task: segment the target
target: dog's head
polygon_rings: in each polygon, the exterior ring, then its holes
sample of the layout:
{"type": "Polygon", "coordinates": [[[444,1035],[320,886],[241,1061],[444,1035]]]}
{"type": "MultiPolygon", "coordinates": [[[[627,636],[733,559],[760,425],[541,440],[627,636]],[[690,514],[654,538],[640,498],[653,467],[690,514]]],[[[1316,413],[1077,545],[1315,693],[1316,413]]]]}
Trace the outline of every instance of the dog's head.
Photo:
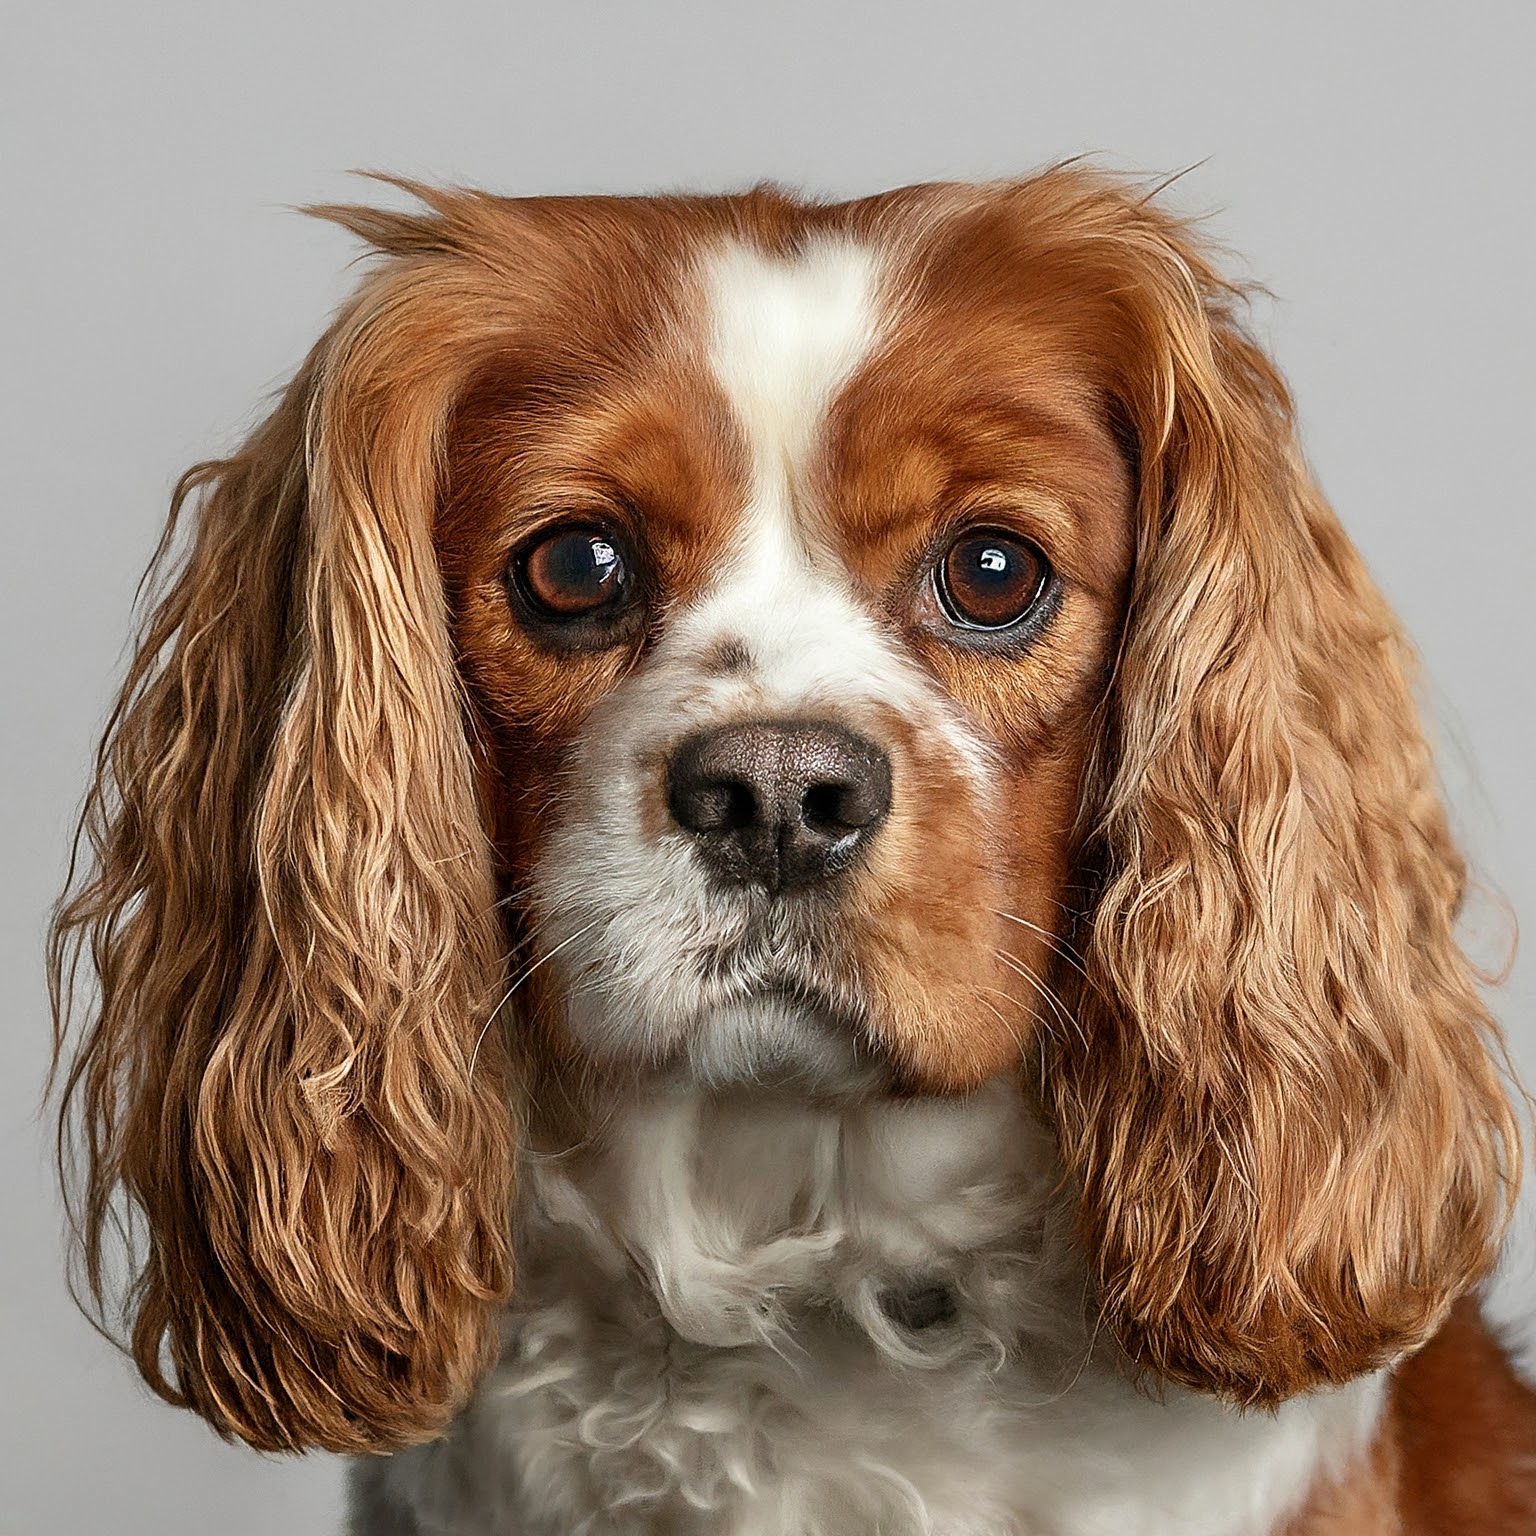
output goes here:
{"type": "Polygon", "coordinates": [[[363,1448],[432,1434],[474,1383],[511,1277],[508,1216],[523,1085],[547,1071],[802,1084],[804,1092],[962,1092],[1003,1071],[1026,1072],[1058,1132],[1104,1317],[1133,1360],[1173,1381],[1260,1403],[1373,1368],[1419,1343],[1488,1264],[1511,1193],[1514,1132],[1489,1051],[1497,1043],[1452,932],[1464,878],[1438,803],[1395,624],[1300,462],[1284,387],[1233,317],[1235,299],[1183,227],[1115,180],[1067,169],[1013,185],[922,187],[832,207],[782,197],[509,200],[417,190],[424,213],[328,209],[382,256],[267,421],[233,459],[191,471],[177,499],[200,497],[195,541],[153,615],[108,735],[86,823],[98,866],[59,918],[55,964],[89,945],[102,994],[66,1080],[85,1138],[81,1218],[90,1283],[104,1283],[103,1231],[119,1192],[145,1222],[134,1353],[156,1389],[257,1446],[363,1448]]]}

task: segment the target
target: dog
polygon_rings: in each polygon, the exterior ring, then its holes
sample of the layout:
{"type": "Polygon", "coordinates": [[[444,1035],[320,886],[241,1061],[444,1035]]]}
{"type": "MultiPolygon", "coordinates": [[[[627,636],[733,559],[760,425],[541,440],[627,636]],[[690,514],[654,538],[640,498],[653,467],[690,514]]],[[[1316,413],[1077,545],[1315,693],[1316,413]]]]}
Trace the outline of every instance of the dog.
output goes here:
{"type": "Polygon", "coordinates": [[[355,1536],[1231,1536],[1524,1531],[1536,1527],[1536,1402],[1477,1313],[1515,1194],[1521,1158],[1497,1034],[1453,931],[1466,877],[1442,814],[1400,630],[1302,462],[1288,393],[1199,235],[1138,183],[1071,164],[1013,183],[923,185],[830,205],[764,187],[736,196],[505,198],[401,182],[415,209],[320,208],[370,246],[375,263],[267,418],[232,457],[188,472],[171,511],[197,510],[186,554],[168,553],[83,814],[86,861],[52,933],[66,1180],[94,1304],[110,1286],[115,1215],[136,1235],[131,1353],[155,1391],[258,1449],[352,1453],[355,1536]],[[100,995],[71,1005],[83,956],[100,995]]]}

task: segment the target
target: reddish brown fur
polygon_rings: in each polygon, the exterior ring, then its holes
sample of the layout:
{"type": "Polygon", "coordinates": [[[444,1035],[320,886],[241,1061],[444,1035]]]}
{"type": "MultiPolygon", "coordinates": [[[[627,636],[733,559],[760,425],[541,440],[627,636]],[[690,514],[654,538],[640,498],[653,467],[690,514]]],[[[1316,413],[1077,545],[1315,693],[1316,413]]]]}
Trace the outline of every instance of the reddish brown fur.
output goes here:
{"type": "Polygon", "coordinates": [[[1513,1536],[1536,1529],[1536,1393],[1514,1370],[1504,1349],[1482,1322],[1473,1299],[1460,1301],[1435,1339],[1396,1374],[1387,1433],[1400,1445],[1399,1493],[1405,1536],[1452,1536],[1475,1531],[1481,1536],[1513,1536]]]}
{"type": "MultiPolygon", "coordinates": [[[[1073,825],[1123,614],[1132,556],[1130,475],[1098,398],[1089,393],[1068,329],[1044,326],[938,253],[917,249],[912,264],[928,273],[877,355],[846,389],[833,415],[821,490],[831,540],[869,602],[970,716],[985,722],[1007,762],[999,802],[982,810],[952,773],[923,774],[921,754],[908,750],[908,798],[932,797],[915,811],[909,852],[890,851],[897,877],[880,894],[851,904],[861,920],[854,951],[870,957],[861,984],[877,1000],[871,1028],[923,1086],[936,1092],[967,1088],[1015,1062],[1042,1013],[1053,1027],[1071,1026],[1053,981],[1067,923],[1073,825]],[[1041,544],[1065,579],[1067,596],[1058,617],[1024,656],[992,657],[954,650],[921,570],[933,551],[962,528],[980,523],[1006,527],[1041,544]],[[933,1018],[968,1020],[965,1029],[932,1030],[933,1018]]],[[[881,736],[906,746],[898,729],[881,736]]]]}
{"type": "Polygon", "coordinates": [[[1285,1530],[1284,1536],[1524,1536],[1536,1527],[1536,1392],[1515,1373],[1504,1350],[1482,1322],[1473,1297],[1460,1301],[1433,1341],[1396,1371],[1382,1429],[1368,1457],[1337,1483],[1318,1489],[1308,1505],[1285,1530]]]}
{"type": "MultiPolygon", "coordinates": [[[[782,252],[812,230],[838,227],[897,252],[907,293],[892,335],[837,402],[818,486],[821,530],[890,632],[995,743],[1006,773],[991,823],[943,760],[883,722],[909,797],[849,903],[850,973],[872,1035],[922,1088],[964,1089],[1037,1048],[1106,1325],[1147,1372],[1246,1403],[1268,1404],[1421,1349],[1492,1261],[1515,1185],[1516,1135],[1495,1067],[1498,1040],[1453,935],[1464,875],[1439,809],[1398,628],[1302,465],[1285,388],[1236,321],[1235,299],[1186,229],[1121,183],[1079,169],[1001,187],[917,188],[837,208],[798,205],[769,190],[730,200],[509,200],[422,191],[425,214],[328,210],[384,256],[266,422],[233,460],[193,471],[180,495],[202,495],[194,545],[150,623],[108,733],[84,826],[97,867],[61,911],[53,942],[62,1050],[72,958],[87,949],[103,992],[67,1070],[64,1125],[82,1133],[78,1210],[89,1286],[101,1295],[107,1225],[120,1199],[143,1218],[133,1352],[155,1389],[259,1447],[365,1449],[435,1434],[475,1383],[505,1291],[517,1072],[495,1010],[541,828],[564,792],[564,753],[592,703],[642,659],[646,644],[553,658],[512,621],[501,586],[509,549],[553,513],[593,506],[627,524],[673,603],[701,589],[742,495],[744,452],[686,323],[692,300],[679,255],[730,234],[782,252]],[[943,532],[981,519],[1038,539],[1066,579],[1064,605],[1036,647],[1006,664],[944,642],[916,574],[943,532]]],[[[1529,1404],[1492,1345],[1461,1314],[1402,1374],[1376,1458],[1304,1530],[1366,1531],[1401,1504],[1406,1531],[1453,1529],[1427,1474],[1438,1443],[1470,1467],[1530,1451],[1529,1404]],[[1456,1438],[1438,1404],[1451,1393],[1488,1406],[1485,1439],[1456,1438]]],[[[1443,1480],[1443,1497],[1490,1511],[1490,1471],[1443,1480]]],[[[518,1002],[537,1015],[547,973],[518,1002]]]]}

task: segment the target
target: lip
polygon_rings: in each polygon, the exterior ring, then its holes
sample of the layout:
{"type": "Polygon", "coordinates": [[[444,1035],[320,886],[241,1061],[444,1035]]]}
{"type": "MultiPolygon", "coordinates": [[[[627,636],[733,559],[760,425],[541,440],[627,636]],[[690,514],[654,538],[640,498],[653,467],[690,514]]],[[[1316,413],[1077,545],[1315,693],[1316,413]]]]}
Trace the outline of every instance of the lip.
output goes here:
{"type": "Polygon", "coordinates": [[[866,1034],[863,1010],[844,1006],[813,983],[778,977],[774,977],[743,993],[738,1002],[748,1005],[755,1003],[776,1004],[798,1013],[810,1024],[862,1040],[866,1034]]]}

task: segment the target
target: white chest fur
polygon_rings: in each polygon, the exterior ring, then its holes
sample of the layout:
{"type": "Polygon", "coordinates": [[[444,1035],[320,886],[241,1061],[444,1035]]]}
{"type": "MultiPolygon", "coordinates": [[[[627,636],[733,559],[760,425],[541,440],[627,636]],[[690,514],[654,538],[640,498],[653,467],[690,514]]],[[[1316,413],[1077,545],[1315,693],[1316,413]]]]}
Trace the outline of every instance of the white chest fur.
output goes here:
{"type": "Polygon", "coordinates": [[[1261,1536],[1299,1502],[1315,1477],[1354,1453],[1368,1437],[1380,1402],[1379,1379],[1292,1402],[1275,1414],[1239,1414],[1181,1391],[1156,1399],[1133,1385],[1112,1349],[1093,1340],[1082,1267],[1054,1192],[1057,1170],[1049,1140],[1012,1086],[999,1083],[965,1101],[906,1101],[817,1110],[776,1098],[664,1092],[616,1110],[599,1149],[533,1162],[523,1181],[518,1305],[506,1315],[502,1359],[447,1441],[359,1469],[359,1532],[372,1536],[959,1536],[1261,1536]]]}

